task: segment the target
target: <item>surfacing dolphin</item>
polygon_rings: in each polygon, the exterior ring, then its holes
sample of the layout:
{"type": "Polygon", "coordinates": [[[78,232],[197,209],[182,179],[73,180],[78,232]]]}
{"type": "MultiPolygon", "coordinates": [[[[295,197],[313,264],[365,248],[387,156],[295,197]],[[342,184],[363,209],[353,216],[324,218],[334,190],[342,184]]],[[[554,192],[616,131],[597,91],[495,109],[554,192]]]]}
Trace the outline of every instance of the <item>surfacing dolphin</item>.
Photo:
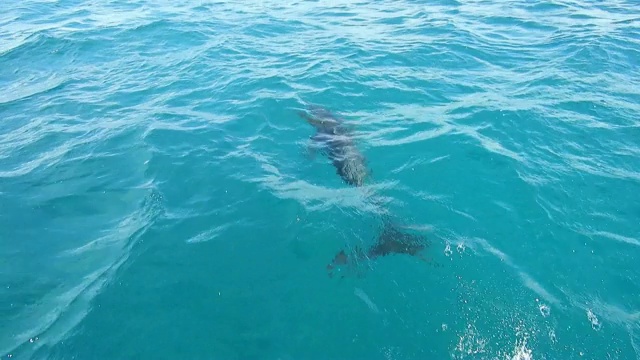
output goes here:
{"type": "Polygon", "coordinates": [[[363,186],[370,174],[366,164],[366,159],[358,149],[353,138],[350,130],[342,120],[337,118],[326,109],[314,106],[310,108],[309,112],[300,111],[299,115],[303,118],[316,129],[316,133],[311,138],[313,148],[319,147],[324,150],[336,169],[337,174],[348,184],[354,186],[363,186]]]}
{"type": "MultiPolygon", "coordinates": [[[[313,148],[321,148],[332,162],[338,175],[349,185],[361,187],[369,177],[371,173],[366,164],[366,159],[357,147],[350,130],[346,124],[326,109],[316,106],[311,106],[307,112],[300,111],[299,115],[315,128],[316,132],[311,138],[313,148]]],[[[406,254],[418,257],[424,261],[428,261],[419,253],[427,247],[427,242],[421,237],[400,231],[399,227],[389,220],[387,213],[383,218],[384,224],[382,231],[379,235],[375,244],[366,251],[357,247],[351,257],[341,250],[327,267],[330,276],[333,276],[333,272],[343,265],[353,266],[365,259],[373,260],[378,257],[396,254],[406,254]]],[[[383,215],[388,212],[382,211],[383,215]]]]}

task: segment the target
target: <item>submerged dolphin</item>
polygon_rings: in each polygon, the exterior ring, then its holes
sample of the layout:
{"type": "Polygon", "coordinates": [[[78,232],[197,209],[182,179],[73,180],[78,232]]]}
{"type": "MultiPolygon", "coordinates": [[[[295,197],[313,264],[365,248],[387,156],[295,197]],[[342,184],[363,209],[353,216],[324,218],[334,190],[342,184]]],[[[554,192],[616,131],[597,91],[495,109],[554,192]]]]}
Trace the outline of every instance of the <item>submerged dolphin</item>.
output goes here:
{"type": "MultiPolygon", "coordinates": [[[[346,124],[324,108],[313,106],[306,112],[300,111],[299,115],[316,129],[316,134],[311,137],[314,147],[320,147],[332,161],[337,173],[347,184],[358,187],[363,186],[371,173],[366,165],[366,159],[358,149],[346,124]]],[[[375,244],[366,251],[358,247],[350,258],[342,249],[327,267],[330,276],[333,276],[333,270],[342,265],[353,265],[364,259],[372,260],[378,257],[394,254],[406,254],[418,257],[424,261],[428,261],[419,253],[428,246],[423,238],[400,231],[398,227],[386,218],[382,232],[378,236],[375,244]]]]}
{"type": "Polygon", "coordinates": [[[366,165],[366,159],[358,149],[347,126],[342,121],[331,114],[328,110],[318,107],[312,107],[309,112],[299,112],[299,115],[303,118],[316,129],[316,134],[311,137],[314,147],[321,147],[332,162],[337,171],[337,174],[348,184],[354,186],[363,186],[370,173],[366,165]]]}
{"type": "MultiPolygon", "coordinates": [[[[429,264],[431,262],[421,254],[430,245],[425,239],[419,236],[401,231],[398,227],[390,222],[385,222],[382,232],[378,235],[376,243],[365,251],[357,245],[349,256],[343,249],[337,253],[332,260],[326,267],[329,276],[333,277],[335,272],[340,270],[345,266],[359,273],[357,267],[360,262],[368,260],[373,260],[379,257],[404,254],[416,257],[429,264]]],[[[340,277],[344,278],[345,274],[340,277]]]]}

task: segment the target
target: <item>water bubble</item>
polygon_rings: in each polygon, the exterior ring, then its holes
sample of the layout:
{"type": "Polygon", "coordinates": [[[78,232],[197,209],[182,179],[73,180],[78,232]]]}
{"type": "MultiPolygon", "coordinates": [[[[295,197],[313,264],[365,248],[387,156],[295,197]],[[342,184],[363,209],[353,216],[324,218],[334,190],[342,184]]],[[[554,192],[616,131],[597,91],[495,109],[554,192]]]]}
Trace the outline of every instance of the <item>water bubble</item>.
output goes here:
{"type": "Polygon", "coordinates": [[[588,309],[587,313],[587,317],[590,322],[592,326],[592,329],[596,331],[599,331],[601,327],[601,323],[599,321],[597,317],[592,311],[591,309],[588,309]]]}
{"type": "Polygon", "coordinates": [[[471,355],[475,355],[485,353],[485,348],[488,343],[488,341],[480,336],[474,325],[468,324],[466,329],[463,334],[458,336],[459,340],[455,350],[459,353],[461,358],[465,358],[471,355]]]}
{"type": "Polygon", "coordinates": [[[513,355],[510,360],[532,360],[532,351],[526,347],[526,342],[523,342],[521,345],[517,346],[513,355]]]}
{"type": "Polygon", "coordinates": [[[550,314],[550,307],[544,304],[541,304],[539,307],[539,309],[543,317],[548,317],[550,314]]]}
{"type": "Polygon", "coordinates": [[[451,247],[449,243],[447,243],[445,248],[444,252],[447,257],[449,257],[453,254],[452,253],[451,247]]]}

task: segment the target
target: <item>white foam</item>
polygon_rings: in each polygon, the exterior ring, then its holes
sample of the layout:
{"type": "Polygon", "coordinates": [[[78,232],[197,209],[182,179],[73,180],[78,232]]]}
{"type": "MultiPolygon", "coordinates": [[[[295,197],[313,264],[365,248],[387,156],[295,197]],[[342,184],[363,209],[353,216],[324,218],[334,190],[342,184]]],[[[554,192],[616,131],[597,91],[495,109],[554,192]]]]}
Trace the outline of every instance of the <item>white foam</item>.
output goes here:
{"type": "Polygon", "coordinates": [[[549,306],[545,304],[540,304],[539,307],[539,309],[543,317],[547,317],[550,315],[550,311],[551,311],[549,306]]]}
{"type": "Polygon", "coordinates": [[[200,233],[185,241],[188,243],[197,243],[206,242],[216,238],[220,236],[230,225],[228,224],[224,224],[200,233]]]}
{"type": "Polygon", "coordinates": [[[587,317],[594,331],[599,331],[601,327],[601,323],[599,321],[597,317],[592,311],[593,310],[589,309],[587,311],[587,317]]]}
{"type": "Polygon", "coordinates": [[[526,343],[524,340],[521,344],[517,345],[513,355],[510,360],[531,360],[533,359],[532,355],[532,351],[526,347],[526,343]]]}
{"type": "Polygon", "coordinates": [[[362,300],[369,308],[369,309],[375,313],[379,313],[379,309],[378,308],[371,300],[368,296],[363,290],[359,288],[355,288],[354,290],[354,294],[362,300]]]}
{"type": "Polygon", "coordinates": [[[487,340],[480,336],[477,330],[473,324],[468,324],[463,334],[459,336],[459,339],[455,349],[460,354],[460,358],[465,358],[469,355],[473,355],[478,354],[485,353],[485,348],[488,342],[487,340]]]}
{"type": "Polygon", "coordinates": [[[450,257],[452,255],[452,251],[451,248],[450,243],[447,242],[446,246],[445,247],[444,254],[448,257],[450,257]]]}
{"type": "Polygon", "coordinates": [[[485,250],[499,258],[503,262],[515,270],[520,277],[524,285],[536,293],[547,301],[554,304],[559,304],[560,300],[554,296],[532,277],[515,264],[513,262],[508,255],[491,245],[485,239],[477,238],[471,239],[476,243],[481,245],[485,250]]]}

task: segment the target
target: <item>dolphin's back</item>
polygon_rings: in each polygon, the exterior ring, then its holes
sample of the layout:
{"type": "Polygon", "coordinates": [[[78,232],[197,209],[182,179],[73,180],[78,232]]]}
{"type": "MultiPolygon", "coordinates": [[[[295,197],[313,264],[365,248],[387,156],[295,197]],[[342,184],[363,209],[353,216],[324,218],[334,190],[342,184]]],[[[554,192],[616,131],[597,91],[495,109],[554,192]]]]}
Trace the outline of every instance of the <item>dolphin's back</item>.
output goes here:
{"type": "Polygon", "coordinates": [[[318,106],[314,106],[309,108],[309,113],[303,113],[300,115],[316,128],[317,132],[312,139],[323,144],[326,148],[328,156],[336,169],[337,174],[348,184],[354,186],[362,186],[369,174],[366,164],[365,158],[357,147],[350,133],[344,126],[344,122],[340,119],[334,116],[329,110],[318,106]]]}
{"type": "Polygon", "coordinates": [[[337,118],[332,112],[325,108],[320,106],[314,105],[309,105],[308,109],[312,116],[313,116],[317,118],[327,119],[335,121],[337,123],[342,123],[341,119],[337,118]]]}
{"type": "Polygon", "coordinates": [[[366,165],[366,160],[353,141],[348,139],[346,140],[332,141],[333,146],[330,145],[329,157],[331,158],[333,164],[336,169],[339,176],[348,184],[354,186],[362,186],[369,174],[369,170],[366,165]]]}
{"type": "Polygon", "coordinates": [[[333,165],[337,168],[337,172],[341,177],[342,179],[350,185],[355,186],[363,186],[368,175],[368,170],[364,162],[359,159],[353,158],[347,158],[346,160],[333,165]]]}

